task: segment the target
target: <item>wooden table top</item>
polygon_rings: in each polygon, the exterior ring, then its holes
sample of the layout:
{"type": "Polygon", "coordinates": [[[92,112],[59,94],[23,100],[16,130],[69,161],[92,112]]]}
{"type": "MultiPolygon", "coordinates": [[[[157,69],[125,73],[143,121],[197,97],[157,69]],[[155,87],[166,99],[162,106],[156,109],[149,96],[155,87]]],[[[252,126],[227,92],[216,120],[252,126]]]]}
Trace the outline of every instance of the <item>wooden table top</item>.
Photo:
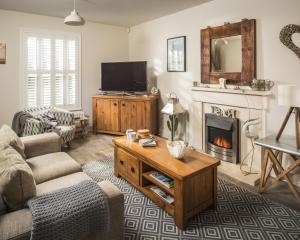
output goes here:
{"type": "Polygon", "coordinates": [[[140,146],[138,142],[128,142],[126,136],[113,138],[113,141],[116,145],[130,152],[134,155],[140,156],[146,160],[154,166],[159,168],[167,173],[171,172],[174,177],[181,179],[194,175],[209,168],[214,167],[220,165],[220,161],[204,153],[199,152],[194,150],[188,149],[185,154],[184,159],[179,160],[171,156],[167,148],[166,144],[166,140],[156,136],[157,146],[155,147],[144,147],[140,146]]]}

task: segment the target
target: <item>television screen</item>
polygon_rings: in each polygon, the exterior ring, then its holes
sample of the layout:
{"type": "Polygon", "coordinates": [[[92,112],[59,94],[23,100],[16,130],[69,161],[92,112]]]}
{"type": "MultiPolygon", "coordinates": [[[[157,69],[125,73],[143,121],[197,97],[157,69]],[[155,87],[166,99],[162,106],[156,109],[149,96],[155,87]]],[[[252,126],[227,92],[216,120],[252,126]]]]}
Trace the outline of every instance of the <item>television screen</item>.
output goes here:
{"type": "Polygon", "coordinates": [[[101,91],[121,91],[138,92],[142,92],[147,91],[147,61],[141,61],[139,62],[125,62],[103,63],[101,65],[101,91]]]}

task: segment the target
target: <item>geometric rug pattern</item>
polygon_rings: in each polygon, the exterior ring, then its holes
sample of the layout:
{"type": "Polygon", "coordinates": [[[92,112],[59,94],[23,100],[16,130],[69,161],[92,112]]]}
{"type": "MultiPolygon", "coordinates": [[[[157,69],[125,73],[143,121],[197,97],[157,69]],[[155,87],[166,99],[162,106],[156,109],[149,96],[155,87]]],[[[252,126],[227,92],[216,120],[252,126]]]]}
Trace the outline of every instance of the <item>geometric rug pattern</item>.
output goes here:
{"type": "Polygon", "coordinates": [[[83,167],[83,171],[96,181],[108,180],[115,184],[124,194],[125,200],[125,240],[177,240],[222,239],[243,240],[247,239],[256,240],[272,239],[277,240],[293,240],[300,239],[300,213],[279,204],[275,203],[260,195],[245,189],[218,177],[218,181],[217,210],[209,209],[200,213],[191,219],[189,221],[188,227],[184,231],[177,228],[172,217],[166,212],[122,178],[115,177],[113,173],[113,153],[110,153],[104,160],[87,162],[83,167]]]}

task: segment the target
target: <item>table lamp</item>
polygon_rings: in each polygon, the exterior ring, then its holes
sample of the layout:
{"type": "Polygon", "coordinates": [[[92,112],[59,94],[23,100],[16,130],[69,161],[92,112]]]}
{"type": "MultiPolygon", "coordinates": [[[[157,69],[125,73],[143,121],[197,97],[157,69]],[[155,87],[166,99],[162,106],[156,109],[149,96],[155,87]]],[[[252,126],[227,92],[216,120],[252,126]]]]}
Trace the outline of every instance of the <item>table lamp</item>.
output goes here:
{"type": "Polygon", "coordinates": [[[177,115],[178,115],[185,112],[185,111],[179,102],[179,101],[176,94],[173,92],[169,94],[169,95],[167,104],[165,105],[161,111],[163,113],[167,115],[169,115],[169,120],[167,121],[167,125],[171,133],[171,141],[174,141],[174,136],[178,126],[178,119],[177,115]]]}
{"type": "Polygon", "coordinates": [[[289,111],[288,111],[280,129],[276,137],[277,142],[279,140],[286,125],[292,113],[295,112],[295,122],[296,140],[297,148],[300,149],[300,97],[300,87],[295,85],[279,85],[278,88],[278,104],[282,106],[287,106],[289,107],[289,111]]]}

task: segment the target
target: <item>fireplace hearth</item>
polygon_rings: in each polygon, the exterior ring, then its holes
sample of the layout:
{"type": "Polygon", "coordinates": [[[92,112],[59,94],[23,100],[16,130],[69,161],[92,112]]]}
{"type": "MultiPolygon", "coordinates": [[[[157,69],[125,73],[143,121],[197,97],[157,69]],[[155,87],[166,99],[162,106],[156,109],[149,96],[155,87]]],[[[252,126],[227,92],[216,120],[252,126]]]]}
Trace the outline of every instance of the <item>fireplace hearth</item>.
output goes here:
{"type": "Polygon", "coordinates": [[[237,164],[240,160],[240,142],[239,123],[239,119],[234,117],[226,117],[215,114],[208,113],[210,114],[205,114],[205,120],[206,152],[220,160],[221,160],[237,164]]]}

